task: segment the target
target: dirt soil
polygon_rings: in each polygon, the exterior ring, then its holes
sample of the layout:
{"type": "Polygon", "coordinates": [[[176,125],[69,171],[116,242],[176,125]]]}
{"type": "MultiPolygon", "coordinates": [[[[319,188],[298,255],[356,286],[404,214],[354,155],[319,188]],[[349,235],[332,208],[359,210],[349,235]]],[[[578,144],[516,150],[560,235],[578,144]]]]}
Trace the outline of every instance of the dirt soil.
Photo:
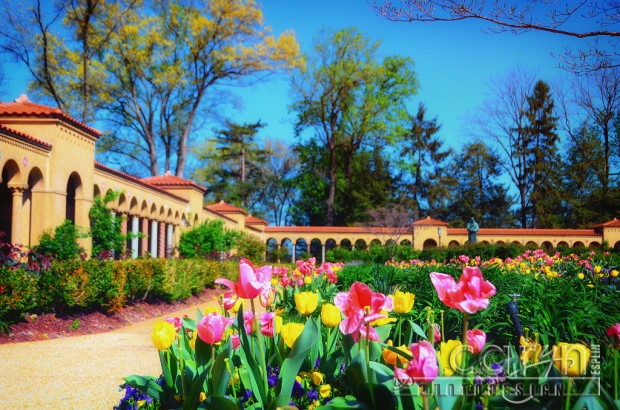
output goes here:
{"type": "Polygon", "coordinates": [[[128,305],[118,312],[113,314],[96,311],[87,313],[79,313],[68,315],[58,316],[52,313],[39,315],[29,315],[23,321],[10,326],[10,334],[0,332],[0,344],[15,343],[30,341],[35,341],[106,332],[131,324],[180,310],[209,301],[221,293],[220,289],[206,289],[201,293],[183,301],[167,302],[138,302],[128,305]]]}

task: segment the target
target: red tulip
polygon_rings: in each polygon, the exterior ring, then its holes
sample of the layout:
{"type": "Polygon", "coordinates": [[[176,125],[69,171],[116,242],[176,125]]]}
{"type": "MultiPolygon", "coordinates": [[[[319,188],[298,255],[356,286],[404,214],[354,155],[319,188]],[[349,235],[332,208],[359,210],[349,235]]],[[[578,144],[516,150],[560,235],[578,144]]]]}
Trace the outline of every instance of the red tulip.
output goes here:
{"type": "Polygon", "coordinates": [[[252,310],[248,310],[244,312],[243,311],[243,315],[244,325],[246,330],[246,334],[248,334],[249,335],[253,333],[254,315],[254,314],[252,310]]]}
{"type": "Polygon", "coordinates": [[[215,279],[215,283],[223,285],[235,292],[240,297],[246,299],[252,299],[258,296],[267,288],[271,286],[272,266],[265,266],[258,268],[254,268],[250,261],[246,259],[241,259],[239,266],[239,275],[238,282],[234,283],[228,279],[222,278],[215,279]]]}
{"type": "Polygon", "coordinates": [[[488,281],[483,280],[481,270],[477,267],[464,267],[462,275],[457,284],[452,276],[440,273],[432,272],[430,277],[440,300],[445,304],[450,307],[472,314],[476,312],[480,309],[485,309],[489,303],[488,299],[496,293],[496,288],[488,281]]]}
{"type": "Polygon", "coordinates": [[[233,345],[233,350],[237,350],[239,348],[240,344],[240,336],[237,334],[233,334],[229,337],[231,337],[232,347],[233,345]]]}
{"type": "Polygon", "coordinates": [[[483,349],[486,343],[486,333],[478,329],[472,330],[467,330],[467,343],[470,348],[470,351],[474,354],[480,353],[483,349]]]}
{"type": "Polygon", "coordinates": [[[421,383],[430,383],[438,376],[439,370],[436,353],[431,343],[425,340],[418,343],[413,343],[410,347],[413,357],[404,370],[397,367],[394,370],[395,378],[401,382],[408,384],[412,382],[421,383]]]}
{"type": "Polygon", "coordinates": [[[212,313],[204,317],[196,324],[198,335],[205,343],[210,344],[218,343],[222,340],[226,330],[233,322],[234,318],[227,318],[217,313],[212,313]]]}
{"type": "Polygon", "coordinates": [[[620,323],[617,323],[611,326],[606,330],[606,334],[613,339],[615,337],[617,337],[619,340],[620,342],[620,323]]]}
{"type": "Polygon", "coordinates": [[[393,307],[393,301],[391,297],[378,293],[373,292],[368,286],[359,282],[355,282],[351,287],[349,292],[341,292],[337,294],[334,300],[334,304],[342,311],[346,318],[340,322],[340,330],[345,334],[351,334],[356,343],[360,335],[371,340],[380,340],[375,330],[367,324],[378,319],[388,317],[380,312],[383,310],[391,311],[393,307]]]}

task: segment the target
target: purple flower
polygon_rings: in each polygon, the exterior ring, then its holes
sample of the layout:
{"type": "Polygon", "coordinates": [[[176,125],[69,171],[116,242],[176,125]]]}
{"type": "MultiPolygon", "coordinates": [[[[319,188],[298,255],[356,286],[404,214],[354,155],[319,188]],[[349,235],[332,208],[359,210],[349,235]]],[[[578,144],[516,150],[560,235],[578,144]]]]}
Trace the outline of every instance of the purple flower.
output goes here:
{"type": "Polygon", "coordinates": [[[292,392],[292,396],[298,398],[304,397],[305,391],[300,383],[296,380],[294,383],[292,392]]]}
{"type": "Polygon", "coordinates": [[[318,357],[315,362],[315,364],[314,368],[317,369],[319,368],[320,364],[320,360],[318,357]]]}
{"type": "Polygon", "coordinates": [[[278,379],[278,375],[274,374],[272,374],[268,376],[268,383],[269,387],[274,387],[277,383],[278,379]]]}
{"type": "Polygon", "coordinates": [[[239,398],[239,402],[241,403],[245,403],[246,402],[251,398],[252,394],[252,390],[250,389],[246,389],[242,397],[239,398]]]}
{"type": "Polygon", "coordinates": [[[311,403],[319,399],[319,394],[317,390],[313,387],[307,394],[308,399],[311,403]]]}

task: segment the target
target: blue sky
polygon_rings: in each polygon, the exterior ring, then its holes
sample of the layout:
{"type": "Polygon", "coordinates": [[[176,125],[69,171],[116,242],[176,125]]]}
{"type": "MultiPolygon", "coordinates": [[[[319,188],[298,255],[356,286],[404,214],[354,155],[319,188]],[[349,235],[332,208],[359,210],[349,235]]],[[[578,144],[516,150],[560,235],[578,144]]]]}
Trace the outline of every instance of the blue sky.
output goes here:
{"type": "MultiPolygon", "coordinates": [[[[294,29],[303,52],[310,51],[313,37],[323,28],[337,29],[354,26],[374,40],[381,40],[380,56],[397,54],[411,57],[415,63],[415,69],[420,86],[418,94],[410,101],[410,111],[414,114],[420,101],[426,105],[428,117],[437,117],[442,127],[440,134],[447,144],[457,149],[466,140],[467,116],[478,108],[486,97],[490,80],[518,67],[538,73],[540,78],[549,82],[568,74],[558,67],[559,61],[550,53],[561,54],[566,47],[586,47],[586,41],[548,33],[534,32],[518,35],[509,33],[489,34],[481,32],[481,25],[475,22],[437,23],[431,24],[391,22],[376,16],[366,0],[264,0],[262,4],[265,21],[277,35],[287,29],[294,29]]],[[[235,120],[241,122],[254,122],[259,119],[268,125],[261,132],[261,136],[293,142],[293,118],[288,109],[290,103],[287,78],[283,75],[273,75],[251,87],[233,89],[243,101],[241,111],[227,113],[235,120]]],[[[16,64],[5,64],[5,91],[1,98],[5,101],[14,99],[26,89],[25,70],[16,64]]],[[[212,125],[206,125],[207,129],[204,134],[211,135],[212,125]]],[[[105,124],[93,124],[104,131],[105,124]]]]}

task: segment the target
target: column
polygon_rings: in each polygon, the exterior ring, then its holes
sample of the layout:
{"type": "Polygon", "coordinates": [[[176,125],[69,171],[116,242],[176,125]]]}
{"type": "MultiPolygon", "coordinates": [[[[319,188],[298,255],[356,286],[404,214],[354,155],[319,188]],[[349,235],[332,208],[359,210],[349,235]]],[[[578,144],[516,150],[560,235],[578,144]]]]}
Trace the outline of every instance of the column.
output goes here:
{"type": "Polygon", "coordinates": [[[158,222],[152,219],[151,223],[150,244],[150,251],[151,257],[156,258],[157,258],[158,242],[158,222]]]}
{"type": "Polygon", "coordinates": [[[22,208],[24,187],[10,187],[12,194],[12,200],[11,243],[14,244],[22,244],[23,242],[21,234],[22,226],[22,208]]]}
{"type": "Polygon", "coordinates": [[[139,217],[134,215],[131,220],[131,232],[132,236],[130,242],[131,240],[131,258],[135,259],[139,256],[138,249],[139,237],[138,239],[139,229],[139,217]]]}
{"type": "Polygon", "coordinates": [[[158,227],[158,253],[159,257],[165,257],[165,247],[166,239],[165,237],[166,233],[165,226],[165,222],[159,222],[158,227]]]}
{"type": "Polygon", "coordinates": [[[148,219],[146,218],[142,218],[141,223],[142,221],[141,228],[142,238],[138,239],[141,241],[141,251],[140,256],[144,256],[148,254],[148,246],[149,226],[148,219]]]}
{"type": "Polygon", "coordinates": [[[294,243],[292,243],[292,263],[295,263],[296,259],[296,244],[294,243]]]}
{"type": "Polygon", "coordinates": [[[173,243],[174,225],[170,224],[167,225],[166,244],[166,252],[165,254],[167,258],[172,257],[173,243]]]}
{"type": "MultiPolygon", "coordinates": [[[[128,231],[128,215],[124,213],[120,213],[116,216],[121,219],[121,234],[126,235],[127,235],[128,231]]],[[[127,254],[127,241],[126,239],[123,248],[122,254],[125,255],[127,254]]],[[[123,255],[118,255],[119,258],[123,255]]]]}
{"type": "Polygon", "coordinates": [[[323,243],[321,244],[322,248],[322,258],[321,263],[324,263],[325,262],[325,258],[326,248],[325,243],[323,243]]]}

